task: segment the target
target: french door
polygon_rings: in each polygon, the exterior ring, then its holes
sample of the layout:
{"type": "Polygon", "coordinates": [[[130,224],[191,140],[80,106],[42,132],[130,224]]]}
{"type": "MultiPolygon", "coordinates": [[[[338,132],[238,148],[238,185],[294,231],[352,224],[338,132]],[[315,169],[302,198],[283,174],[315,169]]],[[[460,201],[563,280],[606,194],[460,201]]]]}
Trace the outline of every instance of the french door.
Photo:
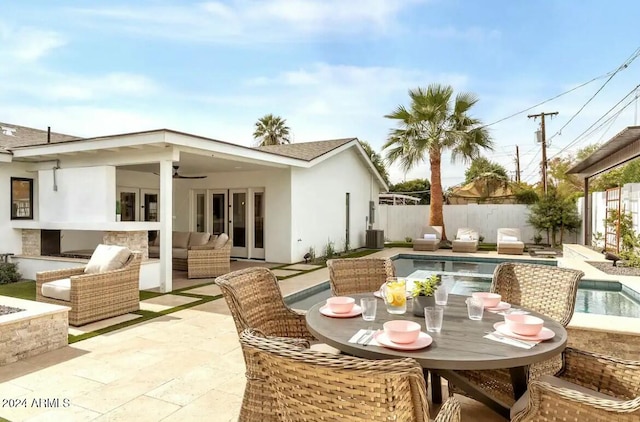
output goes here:
{"type": "Polygon", "coordinates": [[[248,258],[248,233],[247,229],[248,225],[248,195],[246,189],[234,189],[229,191],[229,232],[233,242],[232,245],[231,256],[248,258]]]}

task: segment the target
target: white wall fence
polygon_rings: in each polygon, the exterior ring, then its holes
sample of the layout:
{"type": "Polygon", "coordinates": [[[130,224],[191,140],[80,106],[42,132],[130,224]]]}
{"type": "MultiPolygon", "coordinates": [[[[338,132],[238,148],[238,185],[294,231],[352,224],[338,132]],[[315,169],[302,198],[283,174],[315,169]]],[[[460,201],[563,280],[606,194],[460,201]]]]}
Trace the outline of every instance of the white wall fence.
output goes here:
{"type": "MultiPolygon", "coordinates": [[[[443,210],[446,234],[448,239],[454,239],[458,228],[468,227],[477,230],[487,243],[497,243],[497,228],[520,228],[523,242],[533,243],[533,238],[536,234],[536,230],[527,223],[529,209],[527,205],[515,204],[469,204],[465,205],[445,205],[443,210]]],[[[424,227],[428,225],[429,205],[378,205],[376,228],[384,230],[385,240],[402,241],[407,237],[413,238],[422,237],[424,227]]],[[[581,231],[574,233],[564,233],[564,243],[577,243],[581,231]]],[[[546,233],[541,233],[544,242],[546,243],[546,233]]]]}

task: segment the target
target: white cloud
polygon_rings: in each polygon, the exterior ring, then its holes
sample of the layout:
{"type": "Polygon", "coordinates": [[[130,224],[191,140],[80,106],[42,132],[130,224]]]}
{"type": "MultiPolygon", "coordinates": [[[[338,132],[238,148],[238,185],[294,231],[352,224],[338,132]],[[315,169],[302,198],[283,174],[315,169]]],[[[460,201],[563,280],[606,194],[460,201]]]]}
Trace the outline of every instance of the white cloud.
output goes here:
{"type": "Polygon", "coordinates": [[[16,28],[5,25],[0,22],[0,57],[4,66],[11,66],[12,62],[16,61],[21,62],[27,62],[36,61],[56,49],[66,45],[66,40],[62,35],[53,31],[47,31],[29,27],[22,27],[16,28]]]}
{"type": "Polygon", "coordinates": [[[192,5],[178,6],[150,5],[128,6],[115,6],[72,9],[91,25],[107,25],[114,24],[120,29],[162,37],[205,41],[250,42],[271,41],[297,41],[299,36],[306,37],[315,35],[364,33],[371,35],[393,29],[401,13],[428,0],[233,0],[227,3],[212,1],[192,5]]]}

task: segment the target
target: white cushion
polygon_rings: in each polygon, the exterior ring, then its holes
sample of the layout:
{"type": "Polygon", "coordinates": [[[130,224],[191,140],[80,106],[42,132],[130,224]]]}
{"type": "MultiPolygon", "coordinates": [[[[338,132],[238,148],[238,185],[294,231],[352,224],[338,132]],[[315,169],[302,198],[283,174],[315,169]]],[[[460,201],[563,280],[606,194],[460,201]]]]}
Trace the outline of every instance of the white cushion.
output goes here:
{"type": "Polygon", "coordinates": [[[66,301],[70,301],[70,278],[66,278],[64,279],[54,280],[54,281],[43,283],[41,289],[41,294],[46,297],[54,299],[66,301]]]}
{"type": "Polygon", "coordinates": [[[209,240],[210,236],[210,234],[206,232],[191,232],[190,236],[189,237],[189,244],[188,242],[189,247],[206,245],[209,240]]]}
{"type": "Polygon", "coordinates": [[[132,252],[126,247],[114,245],[109,245],[99,244],[93,253],[89,262],[85,268],[84,272],[88,274],[91,273],[99,273],[118,269],[123,267],[128,260],[132,252]]]}
{"type": "Polygon", "coordinates": [[[221,233],[217,238],[214,244],[214,249],[218,249],[222,248],[226,244],[229,239],[228,235],[225,233],[221,233]]]}
{"type": "Polygon", "coordinates": [[[177,248],[173,248],[172,251],[172,258],[183,259],[187,259],[188,255],[188,253],[187,249],[177,248]]]}
{"type": "Polygon", "coordinates": [[[424,234],[423,238],[429,240],[433,240],[437,239],[437,236],[435,234],[427,233],[428,234],[424,234]]]}
{"type": "Polygon", "coordinates": [[[182,248],[186,249],[188,246],[189,242],[190,232],[184,232],[174,231],[172,234],[172,248],[182,248]]]}
{"type": "Polygon", "coordinates": [[[510,236],[504,235],[503,237],[502,235],[501,241],[510,242],[517,242],[518,240],[519,239],[515,236],[510,236]]]}
{"type": "Polygon", "coordinates": [[[467,234],[463,235],[461,235],[459,236],[459,240],[463,240],[468,241],[473,240],[473,237],[471,235],[467,234]]]}

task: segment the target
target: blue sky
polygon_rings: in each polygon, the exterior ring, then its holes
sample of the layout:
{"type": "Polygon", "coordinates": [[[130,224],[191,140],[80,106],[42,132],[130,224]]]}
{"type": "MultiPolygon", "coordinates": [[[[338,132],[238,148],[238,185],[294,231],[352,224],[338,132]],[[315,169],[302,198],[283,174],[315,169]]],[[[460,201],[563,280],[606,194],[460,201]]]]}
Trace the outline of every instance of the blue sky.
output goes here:
{"type": "MultiPolygon", "coordinates": [[[[0,1],[0,121],[84,136],[95,136],[165,127],[250,146],[254,121],[268,112],[285,117],[297,142],[355,136],[368,142],[379,151],[394,123],[383,116],[408,100],[407,90],[435,82],[451,84],[456,91],[472,91],[481,98],[473,114],[488,124],[618,68],[640,45],[636,19],[640,14],[640,1],[612,1],[544,0],[535,2],[451,0],[264,0],[190,1],[0,1]]],[[[548,123],[547,135],[551,138],[606,81],[604,77],[568,95],[490,127],[496,150],[486,155],[514,171],[515,144],[520,146],[524,181],[538,180],[539,145],[533,140],[537,124],[525,115],[542,111],[559,111],[559,116],[548,123]]],[[[614,76],[591,103],[550,141],[549,156],[559,153],[640,82],[640,59],[614,76]]],[[[613,121],[563,153],[609,138],[634,121],[633,103],[613,121]]],[[[443,167],[443,185],[450,186],[463,181],[465,164],[451,165],[446,155],[443,167]]],[[[392,181],[430,176],[426,164],[405,174],[392,166],[392,181]]]]}

